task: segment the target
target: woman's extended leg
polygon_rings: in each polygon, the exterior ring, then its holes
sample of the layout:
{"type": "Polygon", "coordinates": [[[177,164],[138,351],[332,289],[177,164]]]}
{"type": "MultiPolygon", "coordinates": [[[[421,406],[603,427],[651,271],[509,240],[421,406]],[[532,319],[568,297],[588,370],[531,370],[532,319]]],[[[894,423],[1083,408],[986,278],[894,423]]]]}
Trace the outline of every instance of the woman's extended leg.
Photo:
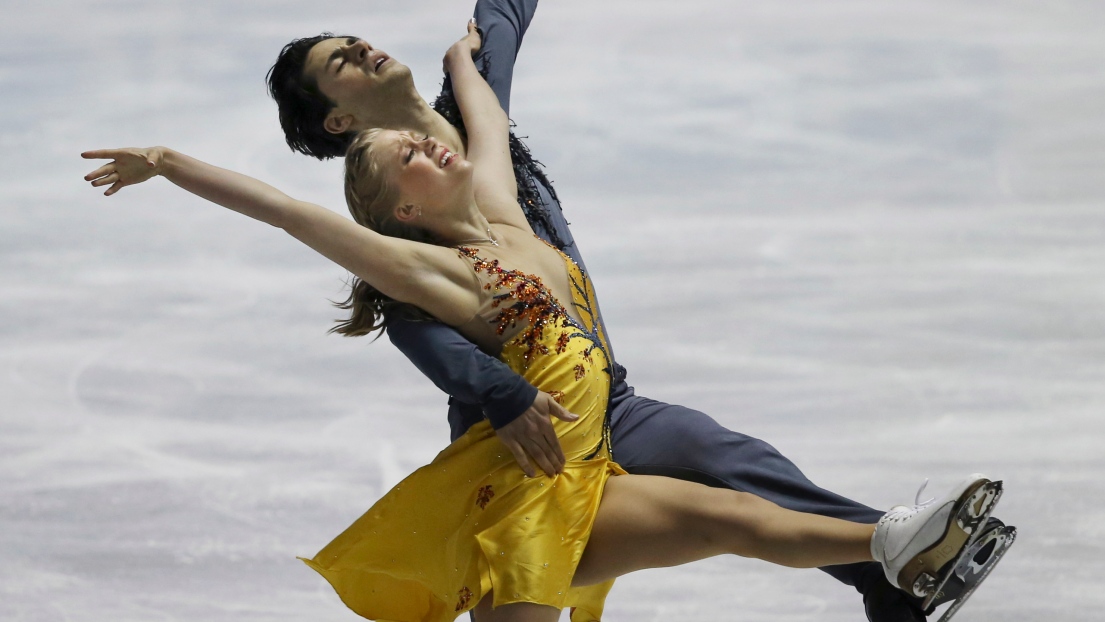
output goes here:
{"type": "Polygon", "coordinates": [[[726,553],[755,558],[790,567],[815,567],[872,560],[870,545],[875,526],[788,510],[754,495],[658,476],[624,475],[609,478],[588,544],[574,578],[573,585],[591,585],[641,569],[673,566],[726,553]]]}

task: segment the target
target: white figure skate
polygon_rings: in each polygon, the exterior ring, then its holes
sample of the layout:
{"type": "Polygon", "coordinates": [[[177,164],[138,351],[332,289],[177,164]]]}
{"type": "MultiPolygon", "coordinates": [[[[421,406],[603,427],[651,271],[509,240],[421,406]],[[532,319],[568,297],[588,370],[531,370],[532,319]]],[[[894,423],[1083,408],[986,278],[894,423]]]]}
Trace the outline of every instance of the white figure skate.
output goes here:
{"type": "Polygon", "coordinates": [[[923,599],[922,609],[929,609],[955,570],[956,563],[964,551],[974,544],[1002,493],[1002,481],[995,482],[980,474],[972,474],[941,499],[918,503],[911,507],[899,506],[890,510],[878,523],[871,542],[871,552],[876,561],[880,562],[889,581],[908,593],[923,599]]]}

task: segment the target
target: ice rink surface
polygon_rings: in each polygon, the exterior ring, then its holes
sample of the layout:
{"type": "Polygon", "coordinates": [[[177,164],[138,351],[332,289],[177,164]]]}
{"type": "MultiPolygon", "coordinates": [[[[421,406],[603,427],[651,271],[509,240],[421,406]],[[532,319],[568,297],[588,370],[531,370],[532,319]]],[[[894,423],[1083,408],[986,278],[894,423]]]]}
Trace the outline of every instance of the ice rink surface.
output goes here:
{"type": "MultiPolygon", "coordinates": [[[[906,2],[564,1],[541,5],[517,63],[512,116],[553,179],[598,289],[617,355],[640,394],[701,409],[733,429],[769,440],[823,486],[879,508],[910,501],[925,476],[941,490],[975,469],[1005,479],[1008,490],[997,514],[1020,529],[1020,541],[958,619],[1016,621],[1101,620],[1105,595],[1105,218],[1105,5],[1099,2],[906,2]]],[[[86,148],[163,144],[276,184],[290,194],[344,211],[339,166],[292,155],[284,144],[262,78],[283,42],[325,30],[361,35],[412,67],[424,96],[437,94],[442,52],[461,35],[472,2],[61,2],[9,6],[0,33],[0,553],[0,621],[348,621],[357,619],[296,555],[311,556],[397,481],[446,446],[445,398],[387,343],[327,336],[346,274],[283,234],[196,199],[159,179],[106,200],[80,179],[95,166],[77,157],[86,148]]],[[[607,605],[609,621],[862,621],[859,595],[819,572],[790,570],[744,559],[719,559],[620,579],[607,605]]]]}

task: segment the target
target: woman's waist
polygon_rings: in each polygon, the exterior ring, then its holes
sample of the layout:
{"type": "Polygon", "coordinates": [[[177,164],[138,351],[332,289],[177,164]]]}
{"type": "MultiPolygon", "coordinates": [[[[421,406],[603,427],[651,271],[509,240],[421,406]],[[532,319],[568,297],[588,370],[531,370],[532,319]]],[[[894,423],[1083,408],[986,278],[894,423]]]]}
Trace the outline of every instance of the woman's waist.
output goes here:
{"type": "Polygon", "coordinates": [[[587,400],[587,395],[602,402],[600,409],[604,411],[611,383],[611,363],[602,349],[589,342],[573,339],[570,343],[531,348],[526,345],[513,342],[507,344],[502,350],[499,358],[532,385],[549,394],[562,396],[557,400],[567,407],[569,402],[575,404],[587,400]]]}
{"type": "MultiPolygon", "coordinates": [[[[565,457],[569,462],[584,461],[594,457],[610,457],[604,450],[605,412],[590,410],[577,411],[569,408],[570,412],[579,415],[578,420],[568,421],[552,418],[551,423],[565,457]]],[[[452,461],[464,456],[463,460],[472,460],[479,465],[479,471],[485,471],[515,464],[514,458],[497,437],[489,422],[485,419],[471,426],[465,433],[439,454],[433,463],[437,464],[444,460],[452,461]]]]}

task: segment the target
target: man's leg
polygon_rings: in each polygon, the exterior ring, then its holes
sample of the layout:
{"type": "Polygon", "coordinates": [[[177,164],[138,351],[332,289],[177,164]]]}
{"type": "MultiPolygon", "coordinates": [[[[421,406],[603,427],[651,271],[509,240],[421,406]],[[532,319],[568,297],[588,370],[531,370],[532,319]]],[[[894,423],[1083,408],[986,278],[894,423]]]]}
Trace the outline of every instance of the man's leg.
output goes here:
{"type": "MultiPolygon", "coordinates": [[[[638,396],[623,382],[618,382],[612,396],[612,439],[614,459],[630,473],[667,476],[754,494],[788,509],[869,524],[877,522],[884,513],[816,486],[789,460],[764,441],[726,429],[704,413],[681,406],[667,404],[638,396]]],[[[924,620],[915,606],[887,582],[880,568],[874,562],[824,566],[822,570],[862,593],[870,620],[924,620]]]]}
{"type": "MultiPolygon", "coordinates": [[[[816,486],[791,462],[766,442],[725,428],[703,412],[636,396],[618,402],[612,416],[612,440],[615,460],[630,473],[667,476],[754,494],[788,509],[874,525],[884,513],[816,486]]],[[[861,565],[829,566],[822,569],[848,585],[857,585],[861,565]]]]}

